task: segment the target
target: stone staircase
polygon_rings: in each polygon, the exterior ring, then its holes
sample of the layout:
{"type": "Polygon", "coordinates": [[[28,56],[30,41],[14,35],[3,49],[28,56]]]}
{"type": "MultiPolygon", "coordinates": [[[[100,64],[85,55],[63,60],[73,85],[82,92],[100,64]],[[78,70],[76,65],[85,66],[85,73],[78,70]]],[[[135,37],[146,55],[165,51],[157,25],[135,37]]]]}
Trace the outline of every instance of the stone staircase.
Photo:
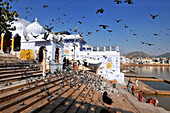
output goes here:
{"type": "Polygon", "coordinates": [[[120,93],[118,89],[112,87],[112,83],[103,78],[104,77],[99,76],[92,72],[89,72],[77,74],[73,69],[74,68],[69,67],[65,70],[63,72],[47,73],[45,77],[42,76],[42,71],[40,71],[38,66],[32,65],[26,65],[26,63],[21,64],[20,66],[16,65],[12,65],[5,67],[0,67],[0,112],[5,113],[20,113],[18,112],[25,113],[62,113],[99,113],[103,110],[105,110],[109,113],[108,110],[112,110],[111,113],[134,112],[140,112],[130,102],[125,94],[120,93]],[[109,97],[111,97],[113,101],[112,105],[105,104],[102,100],[102,95],[104,91],[108,92],[109,97]]]}

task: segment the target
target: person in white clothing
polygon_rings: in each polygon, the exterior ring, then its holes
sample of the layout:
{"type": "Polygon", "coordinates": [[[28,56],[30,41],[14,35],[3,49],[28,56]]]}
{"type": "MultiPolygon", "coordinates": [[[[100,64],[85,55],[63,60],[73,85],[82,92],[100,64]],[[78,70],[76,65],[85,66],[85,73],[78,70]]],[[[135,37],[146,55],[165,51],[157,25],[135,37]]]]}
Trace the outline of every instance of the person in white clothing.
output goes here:
{"type": "Polygon", "coordinates": [[[138,79],[136,79],[136,86],[138,86],[138,79]]]}

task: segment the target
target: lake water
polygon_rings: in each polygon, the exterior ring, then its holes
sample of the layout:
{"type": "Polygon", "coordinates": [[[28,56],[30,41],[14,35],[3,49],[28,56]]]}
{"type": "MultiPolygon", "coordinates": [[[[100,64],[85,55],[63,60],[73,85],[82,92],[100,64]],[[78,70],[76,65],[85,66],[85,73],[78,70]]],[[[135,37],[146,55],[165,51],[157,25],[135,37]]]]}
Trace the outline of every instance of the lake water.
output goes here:
{"type": "MultiPolygon", "coordinates": [[[[134,66],[135,72],[136,70],[138,76],[147,76],[154,77],[162,79],[165,79],[170,81],[170,66],[139,66],[141,67],[137,66],[135,68],[134,66]]],[[[157,90],[165,90],[170,91],[170,84],[162,82],[155,82],[143,81],[144,83],[157,90]]],[[[167,110],[170,111],[170,97],[154,96],[147,96],[147,97],[145,96],[147,99],[151,97],[154,98],[152,97],[156,97],[159,101],[159,102],[158,106],[162,107],[167,110]]]]}
{"type": "Polygon", "coordinates": [[[136,66],[135,68],[134,66],[136,73],[137,71],[137,75],[142,76],[149,76],[158,78],[163,79],[169,80],[170,82],[170,66],[136,66]]]}

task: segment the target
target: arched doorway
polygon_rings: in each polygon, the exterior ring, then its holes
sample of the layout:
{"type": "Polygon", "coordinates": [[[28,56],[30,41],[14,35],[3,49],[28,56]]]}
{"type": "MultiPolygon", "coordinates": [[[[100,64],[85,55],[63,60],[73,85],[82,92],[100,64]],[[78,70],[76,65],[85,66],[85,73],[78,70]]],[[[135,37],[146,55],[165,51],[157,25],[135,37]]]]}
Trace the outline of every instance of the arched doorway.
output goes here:
{"type": "Polygon", "coordinates": [[[59,59],[60,49],[58,48],[56,48],[55,55],[55,60],[58,64],[59,63],[59,59]]]}
{"type": "Polygon", "coordinates": [[[37,60],[41,63],[43,60],[43,49],[46,47],[43,46],[39,48],[39,52],[38,57],[39,59],[37,60]]]}
{"type": "Polygon", "coordinates": [[[17,33],[14,37],[14,51],[20,51],[21,42],[21,38],[17,33]]]}

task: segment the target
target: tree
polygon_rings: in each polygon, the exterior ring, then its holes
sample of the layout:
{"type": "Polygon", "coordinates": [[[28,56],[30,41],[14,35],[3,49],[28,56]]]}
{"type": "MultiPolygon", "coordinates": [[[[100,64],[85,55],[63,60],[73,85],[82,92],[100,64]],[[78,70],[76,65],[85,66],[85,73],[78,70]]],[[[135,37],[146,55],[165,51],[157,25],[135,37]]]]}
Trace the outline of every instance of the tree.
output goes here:
{"type": "MultiPolygon", "coordinates": [[[[14,27],[11,27],[11,24],[13,24],[12,22],[17,19],[15,18],[19,16],[20,15],[16,12],[18,11],[11,11],[12,6],[10,6],[10,3],[14,1],[14,0],[4,0],[0,0],[0,35],[3,33],[11,33],[9,32],[16,29],[15,25],[14,27]]],[[[16,1],[17,1],[19,0],[15,0],[16,1]]]]}

